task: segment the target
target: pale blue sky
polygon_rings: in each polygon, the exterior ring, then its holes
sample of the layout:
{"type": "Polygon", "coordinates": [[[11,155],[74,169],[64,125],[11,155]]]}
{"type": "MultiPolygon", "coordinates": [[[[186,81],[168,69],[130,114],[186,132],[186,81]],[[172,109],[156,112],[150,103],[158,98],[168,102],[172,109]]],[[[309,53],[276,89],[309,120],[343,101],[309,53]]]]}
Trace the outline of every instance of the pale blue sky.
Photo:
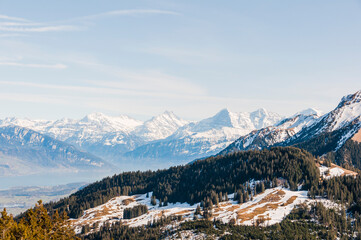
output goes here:
{"type": "Polygon", "coordinates": [[[207,117],[226,107],[232,111],[251,111],[261,107],[285,115],[290,115],[305,108],[314,107],[324,111],[332,110],[343,95],[361,90],[361,1],[305,0],[301,1],[279,0],[251,1],[198,1],[190,0],[174,1],[168,0],[148,1],[42,0],[0,0],[0,119],[9,116],[52,119],[64,117],[79,118],[91,112],[102,112],[112,115],[127,114],[142,120],[167,110],[172,110],[183,118],[195,120],[207,117]]]}

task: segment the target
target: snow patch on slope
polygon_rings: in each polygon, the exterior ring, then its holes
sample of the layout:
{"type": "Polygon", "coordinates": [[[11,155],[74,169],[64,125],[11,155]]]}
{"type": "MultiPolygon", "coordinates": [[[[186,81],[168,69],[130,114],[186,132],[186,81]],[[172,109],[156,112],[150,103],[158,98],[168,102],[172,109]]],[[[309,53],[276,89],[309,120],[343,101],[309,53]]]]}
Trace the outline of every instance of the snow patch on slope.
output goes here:
{"type": "Polygon", "coordinates": [[[329,179],[334,177],[347,176],[356,176],[357,174],[357,173],[343,168],[337,165],[333,164],[332,163],[330,167],[324,166],[323,165],[319,167],[321,177],[324,179],[329,179]]]}
{"type": "MultiPolygon", "coordinates": [[[[168,206],[159,207],[158,205],[154,206],[150,204],[152,194],[150,193],[147,199],[146,194],[130,196],[121,196],[113,198],[106,203],[97,207],[85,211],[83,216],[77,219],[71,219],[72,225],[76,227],[76,230],[79,234],[83,225],[88,224],[91,226],[97,223],[99,227],[105,223],[113,223],[121,220],[124,225],[132,227],[145,225],[155,220],[159,220],[163,216],[182,216],[182,221],[193,220],[197,204],[192,206],[186,203],[182,203],[168,204],[168,206]],[[149,210],[147,213],[132,219],[123,219],[123,213],[125,208],[133,207],[140,204],[147,205],[149,210]]],[[[238,225],[253,225],[258,220],[262,220],[264,225],[279,223],[289,214],[296,205],[310,200],[307,196],[307,191],[291,191],[287,188],[277,187],[265,190],[266,191],[253,197],[253,200],[239,205],[233,198],[234,194],[229,195],[230,200],[219,203],[219,205],[213,207],[211,220],[214,219],[220,220],[225,223],[229,223],[233,218],[238,225]]],[[[203,218],[199,214],[197,218],[203,218]]]]}

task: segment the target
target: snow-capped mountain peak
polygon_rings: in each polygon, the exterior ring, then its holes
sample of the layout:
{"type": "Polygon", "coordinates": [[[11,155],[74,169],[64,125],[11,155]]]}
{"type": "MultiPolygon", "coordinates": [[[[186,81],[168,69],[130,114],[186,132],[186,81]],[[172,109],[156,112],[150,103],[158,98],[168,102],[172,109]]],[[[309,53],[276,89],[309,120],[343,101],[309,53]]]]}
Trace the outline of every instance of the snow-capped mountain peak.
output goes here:
{"type": "Polygon", "coordinates": [[[231,118],[231,114],[227,108],[223,109],[213,116],[209,118],[203,120],[199,122],[199,126],[202,127],[209,127],[213,128],[222,127],[233,127],[232,119],[231,118]]]}
{"type": "Polygon", "coordinates": [[[250,117],[252,122],[254,125],[255,129],[258,129],[272,125],[276,122],[282,119],[283,118],[279,115],[275,113],[270,112],[270,113],[265,109],[264,108],[260,108],[260,109],[250,113],[250,117]]]}
{"type": "Polygon", "coordinates": [[[171,111],[166,111],[159,115],[154,117],[147,121],[142,125],[137,128],[133,133],[144,138],[145,141],[152,141],[160,139],[164,139],[172,134],[178,129],[183,126],[189,123],[189,122],[180,118],[171,111]]]}
{"type": "Polygon", "coordinates": [[[343,127],[351,123],[357,119],[361,119],[361,91],[357,91],[356,93],[348,95],[343,97],[337,107],[333,110],[327,114],[320,120],[320,124],[323,124],[322,128],[320,128],[319,132],[327,132],[334,131],[343,127]]]}
{"type": "Polygon", "coordinates": [[[125,131],[129,132],[133,130],[137,127],[143,124],[143,122],[132,118],[126,115],[122,115],[114,117],[108,116],[102,113],[93,113],[86,115],[84,118],[79,121],[79,124],[93,125],[105,130],[120,131],[125,131]]]}
{"type": "Polygon", "coordinates": [[[299,112],[298,112],[291,117],[295,117],[299,115],[307,116],[311,116],[314,115],[319,117],[322,116],[322,111],[318,110],[314,108],[308,108],[303,110],[299,112]]]}
{"type": "Polygon", "coordinates": [[[85,116],[82,120],[83,121],[92,121],[101,119],[105,119],[106,117],[106,115],[102,113],[98,112],[93,112],[95,113],[91,113],[85,116]]]}

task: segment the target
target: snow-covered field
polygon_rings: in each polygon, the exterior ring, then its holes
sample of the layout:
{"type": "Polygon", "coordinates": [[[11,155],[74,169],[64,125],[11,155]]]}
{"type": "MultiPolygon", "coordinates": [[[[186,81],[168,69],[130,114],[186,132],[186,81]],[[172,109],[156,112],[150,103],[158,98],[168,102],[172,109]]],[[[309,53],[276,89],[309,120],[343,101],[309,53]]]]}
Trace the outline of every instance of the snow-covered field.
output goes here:
{"type": "MultiPolygon", "coordinates": [[[[150,204],[152,192],[146,198],[146,194],[130,196],[120,196],[112,199],[104,204],[94,208],[86,210],[83,216],[77,219],[72,219],[72,224],[76,226],[76,230],[79,234],[82,226],[87,224],[91,226],[96,223],[99,227],[105,223],[112,223],[121,220],[123,224],[133,227],[138,226],[145,225],[152,221],[160,219],[162,216],[181,215],[183,220],[193,220],[197,204],[192,206],[186,203],[182,203],[168,204],[168,206],[159,207],[158,204],[154,206],[150,204]],[[123,219],[123,215],[124,209],[133,207],[140,204],[148,205],[148,213],[132,219],[123,219]]],[[[265,190],[263,193],[254,196],[253,200],[240,204],[233,200],[234,193],[229,195],[229,201],[221,202],[218,206],[214,206],[212,212],[213,215],[211,219],[221,220],[222,222],[227,223],[232,219],[236,220],[236,224],[245,225],[255,225],[253,224],[269,225],[281,222],[285,216],[289,214],[295,206],[309,200],[307,196],[307,191],[294,191],[281,187],[278,187],[265,190]]],[[[199,214],[197,217],[202,218],[199,214]]]]}
{"type": "Polygon", "coordinates": [[[332,163],[330,167],[322,166],[319,167],[321,175],[324,179],[328,179],[334,177],[349,175],[350,176],[356,176],[357,174],[357,173],[343,168],[337,165],[333,164],[332,163]]]}

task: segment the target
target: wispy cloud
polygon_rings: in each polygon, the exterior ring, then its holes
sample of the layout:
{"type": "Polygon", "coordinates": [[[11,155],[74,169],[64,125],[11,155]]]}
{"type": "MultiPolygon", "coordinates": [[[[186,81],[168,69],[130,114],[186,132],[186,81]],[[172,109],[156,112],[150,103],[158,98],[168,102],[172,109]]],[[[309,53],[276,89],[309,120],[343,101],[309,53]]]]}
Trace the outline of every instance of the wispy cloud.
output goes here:
{"type": "Polygon", "coordinates": [[[21,37],[26,36],[25,34],[13,33],[6,33],[4,34],[0,34],[0,38],[6,38],[17,37],[21,37]]]}
{"type": "Polygon", "coordinates": [[[179,47],[151,47],[153,48],[141,49],[137,49],[134,51],[139,51],[144,52],[150,54],[158,55],[173,60],[184,63],[194,64],[199,62],[201,60],[202,62],[207,61],[220,61],[224,58],[223,57],[220,53],[215,52],[214,50],[204,49],[191,49],[179,47]]]}
{"type": "Polygon", "coordinates": [[[100,18],[100,17],[115,16],[127,16],[125,15],[134,16],[148,14],[175,15],[179,15],[181,14],[173,11],[162,10],[156,9],[127,9],[125,10],[118,10],[105,12],[97,14],[90,15],[77,18],[76,19],[84,20],[100,18]]]}
{"type": "Polygon", "coordinates": [[[75,18],[66,20],[62,20],[55,22],[43,23],[45,22],[35,22],[28,20],[24,18],[15,17],[4,15],[0,15],[0,31],[5,32],[19,32],[36,33],[51,32],[70,31],[74,31],[82,29],[81,22],[76,25],[64,25],[64,23],[74,22],[78,22],[82,20],[93,20],[99,18],[113,16],[134,16],[147,14],[160,15],[180,15],[179,13],[172,11],[163,10],[155,9],[127,9],[125,10],[119,10],[104,12],[96,14],[85,16],[75,18]]]}
{"type": "Polygon", "coordinates": [[[28,63],[10,62],[0,62],[0,66],[7,66],[20,67],[37,68],[41,68],[58,69],[63,69],[67,68],[67,66],[63,64],[38,64],[28,63]]]}
{"type": "Polygon", "coordinates": [[[78,26],[68,25],[61,25],[57,24],[49,23],[34,22],[24,18],[15,17],[4,15],[0,15],[0,32],[25,32],[29,33],[33,32],[36,33],[47,32],[68,31],[72,31],[77,30],[80,28],[78,26]]]}
{"type": "Polygon", "coordinates": [[[158,70],[145,70],[137,71],[126,69],[122,69],[118,67],[90,61],[78,60],[72,59],[72,63],[80,65],[94,71],[102,72],[104,74],[111,77],[112,81],[89,81],[89,83],[99,86],[114,88],[119,88],[137,90],[141,90],[147,92],[162,93],[160,92],[167,93],[189,95],[201,95],[205,94],[205,89],[187,79],[162,72],[158,70]]]}
{"type": "Polygon", "coordinates": [[[28,22],[29,20],[23,18],[15,17],[5,15],[1,15],[0,13],[0,19],[15,21],[28,22]]]}
{"type": "Polygon", "coordinates": [[[0,31],[11,32],[46,32],[65,31],[72,31],[80,29],[79,27],[68,25],[51,26],[35,27],[23,27],[25,26],[18,27],[20,26],[14,27],[2,27],[0,24],[0,31]]]}

